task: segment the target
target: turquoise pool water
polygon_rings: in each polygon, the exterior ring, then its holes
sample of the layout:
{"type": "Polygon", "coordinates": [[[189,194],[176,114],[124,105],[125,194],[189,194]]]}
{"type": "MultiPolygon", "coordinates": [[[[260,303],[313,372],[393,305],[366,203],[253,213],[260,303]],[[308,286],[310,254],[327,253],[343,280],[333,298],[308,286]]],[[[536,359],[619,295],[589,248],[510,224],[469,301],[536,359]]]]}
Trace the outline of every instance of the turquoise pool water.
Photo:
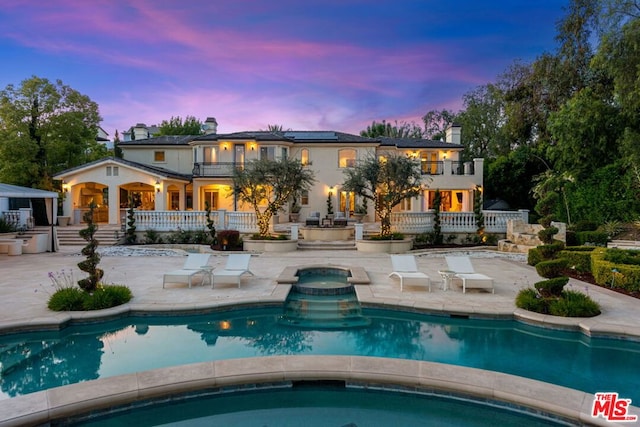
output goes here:
{"type": "Polygon", "coordinates": [[[370,322],[367,327],[330,330],[303,329],[281,324],[282,309],[255,309],[185,317],[132,317],[100,324],[69,327],[59,332],[35,333],[0,337],[0,398],[8,398],[66,384],[163,367],[213,360],[271,355],[361,355],[431,361],[498,371],[548,382],[592,393],[599,391],[615,391],[637,404],[640,400],[640,371],[636,366],[640,356],[640,343],[609,339],[592,339],[581,334],[549,330],[509,321],[475,320],[437,317],[383,310],[362,310],[370,322]]]}
{"type": "Polygon", "coordinates": [[[137,408],[133,411],[95,418],[72,424],[78,426],[109,427],[134,425],[138,427],[159,426],[227,426],[242,427],[246,426],[311,427],[355,427],[359,426],[376,427],[400,426],[405,427],[437,426],[442,427],[484,427],[489,426],[512,427],[537,427],[557,425],[542,419],[469,402],[410,394],[378,391],[362,391],[314,386],[301,389],[235,393],[231,395],[198,398],[190,401],[173,402],[137,408]]]}

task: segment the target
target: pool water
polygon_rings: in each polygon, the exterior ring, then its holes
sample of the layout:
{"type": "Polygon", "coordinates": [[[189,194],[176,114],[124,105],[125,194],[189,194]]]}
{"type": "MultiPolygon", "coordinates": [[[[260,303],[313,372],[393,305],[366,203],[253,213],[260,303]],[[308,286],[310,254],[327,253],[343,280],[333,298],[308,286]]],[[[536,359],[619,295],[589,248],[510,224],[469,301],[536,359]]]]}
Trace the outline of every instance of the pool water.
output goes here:
{"type": "Polygon", "coordinates": [[[385,310],[362,310],[371,323],[366,327],[342,329],[322,329],[298,328],[281,324],[282,308],[265,308],[183,317],[133,317],[99,324],[68,327],[58,332],[32,333],[0,337],[0,398],[7,398],[72,383],[164,367],[214,360],[272,355],[358,355],[430,361],[497,371],[548,382],[591,393],[602,391],[615,391],[634,402],[640,402],[640,370],[636,368],[640,353],[640,342],[587,337],[582,334],[543,329],[510,321],[475,320],[429,316],[385,310]]]}
{"type": "Polygon", "coordinates": [[[170,402],[147,407],[138,407],[131,411],[92,418],[86,421],[72,424],[78,426],[108,427],[134,425],[138,427],[157,426],[260,426],[297,427],[301,425],[308,427],[351,427],[364,426],[371,427],[382,426],[423,427],[429,425],[444,427],[452,426],[480,427],[484,426],[519,427],[525,425],[531,427],[557,425],[552,422],[530,416],[470,402],[411,394],[315,386],[294,389],[245,392],[199,398],[176,402],[170,402]]]}

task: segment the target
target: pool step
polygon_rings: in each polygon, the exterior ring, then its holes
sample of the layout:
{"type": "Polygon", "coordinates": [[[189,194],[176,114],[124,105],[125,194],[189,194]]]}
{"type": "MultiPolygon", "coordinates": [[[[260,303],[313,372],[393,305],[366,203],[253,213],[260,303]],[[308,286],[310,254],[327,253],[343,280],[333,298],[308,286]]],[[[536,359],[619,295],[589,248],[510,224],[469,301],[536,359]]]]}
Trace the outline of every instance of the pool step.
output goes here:
{"type": "Polygon", "coordinates": [[[281,319],[281,323],[292,326],[315,329],[331,329],[366,326],[370,323],[369,319],[363,316],[361,306],[355,295],[341,296],[324,296],[291,294],[285,304],[285,312],[281,319]]]}

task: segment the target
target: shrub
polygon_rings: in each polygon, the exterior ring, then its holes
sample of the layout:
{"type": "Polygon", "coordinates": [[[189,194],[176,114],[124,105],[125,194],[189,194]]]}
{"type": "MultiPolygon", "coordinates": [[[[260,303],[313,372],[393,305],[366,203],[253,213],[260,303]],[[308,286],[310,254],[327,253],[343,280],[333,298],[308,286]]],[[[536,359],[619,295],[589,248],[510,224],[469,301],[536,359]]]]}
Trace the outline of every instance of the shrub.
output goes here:
{"type": "Polygon", "coordinates": [[[567,260],[568,266],[578,272],[591,272],[591,253],[594,248],[592,247],[573,247],[575,248],[564,250],[558,254],[560,258],[567,260]]]}
{"type": "Polygon", "coordinates": [[[152,229],[147,229],[144,234],[146,244],[152,244],[159,243],[160,238],[159,233],[152,229]]]}
{"type": "Polygon", "coordinates": [[[131,291],[128,287],[120,285],[104,285],[96,290],[96,291],[85,300],[84,305],[84,310],[94,310],[105,309],[121,305],[129,301],[132,297],[131,291]]]}
{"type": "Polygon", "coordinates": [[[604,255],[604,260],[617,264],[640,265],[640,250],[624,250],[616,248],[611,248],[606,251],[604,255]]]}
{"type": "Polygon", "coordinates": [[[565,259],[560,258],[560,259],[547,260],[539,262],[535,267],[538,274],[542,277],[549,279],[558,277],[563,275],[568,266],[568,261],[565,259]]]}
{"type": "Polygon", "coordinates": [[[556,227],[550,226],[543,229],[538,232],[538,236],[541,241],[546,244],[549,244],[553,242],[553,236],[558,233],[559,229],[556,227]]]}
{"type": "Polygon", "coordinates": [[[574,291],[564,291],[562,294],[562,298],[551,300],[549,303],[549,314],[567,317],[592,317],[601,313],[599,305],[588,296],[580,292],[574,291]]]}
{"type": "Polygon", "coordinates": [[[16,231],[16,227],[12,224],[7,221],[2,217],[0,215],[0,233],[8,233],[16,231]]]}
{"type": "Polygon", "coordinates": [[[592,273],[597,284],[603,286],[619,288],[631,292],[640,291],[640,266],[625,264],[616,264],[605,259],[606,253],[614,249],[597,248],[592,252],[591,263],[592,273]]]}
{"type": "Polygon", "coordinates": [[[551,279],[546,280],[535,283],[534,286],[541,296],[545,298],[552,297],[557,297],[562,295],[563,287],[568,283],[569,277],[556,277],[551,279]]]}
{"type": "Polygon", "coordinates": [[[605,246],[606,246],[609,239],[607,234],[603,232],[591,231],[576,232],[576,237],[579,245],[605,246]]]}
{"type": "Polygon", "coordinates": [[[566,242],[567,246],[579,246],[579,243],[575,232],[567,229],[566,234],[566,242]]]}
{"type": "MultiPolygon", "coordinates": [[[[404,234],[395,232],[387,236],[383,235],[375,235],[370,237],[370,240],[378,240],[376,241],[385,240],[402,240],[405,238],[404,234]]],[[[441,240],[440,245],[442,242],[441,240]]]]}
{"type": "Polygon", "coordinates": [[[536,291],[537,290],[531,288],[527,288],[522,290],[517,294],[515,302],[517,307],[526,310],[538,313],[546,313],[547,308],[545,302],[536,291]]]}
{"type": "Polygon", "coordinates": [[[537,248],[533,248],[529,249],[527,257],[527,261],[528,265],[534,266],[541,262],[545,259],[539,247],[535,247],[537,248]]]}
{"type": "Polygon", "coordinates": [[[596,231],[598,227],[598,225],[594,222],[586,220],[581,220],[574,224],[573,229],[573,231],[577,232],[590,231],[596,231]]]}
{"type": "Polygon", "coordinates": [[[63,288],[56,291],[49,299],[48,304],[48,308],[53,311],[79,311],[83,310],[85,297],[89,295],[84,292],[79,288],[74,287],[72,288],[63,288]]]}
{"type": "Polygon", "coordinates": [[[548,244],[538,246],[544,259],[547,260],[554,259],[560,251],[564,249],[564,243],[557,240],[553,242],[548,244]]]}
{"type": "Polygon", "coordinates": [[[48,308],[54,311],[81,311],[105,309],[117,306],[126,303],[132,299],[132,293],[128,287],[120,285],[104,285],[99,287],[92,293],[83,292],[80,288],[75,287],[71,288],[62,288],[55,292],[50,298],[48,302],[48,308]]]}

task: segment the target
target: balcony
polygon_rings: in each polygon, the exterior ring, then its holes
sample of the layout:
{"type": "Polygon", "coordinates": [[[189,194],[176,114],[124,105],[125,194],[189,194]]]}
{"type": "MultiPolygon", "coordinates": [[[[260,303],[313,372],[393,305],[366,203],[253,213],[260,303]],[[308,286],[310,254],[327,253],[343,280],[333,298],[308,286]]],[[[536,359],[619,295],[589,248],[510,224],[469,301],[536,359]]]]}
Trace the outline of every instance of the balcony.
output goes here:
{"type": "Polygon", "coordinates": [[[421,171],[422,175],[475,175],[475,167],[474,162],[450,161],[433,161],[421,162],[421,171]]]}
{"type": "Polygon", "coordinates": [[[232,177],[235,169],[241,169],[244,167],[244,163],[228,162],[198,162],[194,164],[192,172],[193,177],[232,177]]]}

